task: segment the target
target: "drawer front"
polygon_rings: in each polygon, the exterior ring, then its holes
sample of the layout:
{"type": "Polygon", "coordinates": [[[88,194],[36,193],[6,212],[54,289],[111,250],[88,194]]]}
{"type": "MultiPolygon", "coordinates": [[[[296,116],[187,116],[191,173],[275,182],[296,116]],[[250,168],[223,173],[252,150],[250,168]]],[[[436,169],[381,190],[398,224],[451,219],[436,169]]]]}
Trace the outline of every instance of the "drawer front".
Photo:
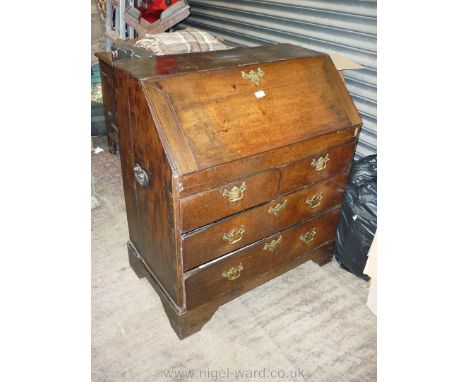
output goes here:
{"type": "Polygon", "coordinates": [[[184,263],[184,270],[188,270],[214,259],[222,255],[233,251],[273,234],[278,231],[335,206],[341,203],[343,194],[347,179],[346,174],[328,180],[312,187],[306,188],[291,194],[284,195],[266,204],[259,206],[196,231],[183,237],[182,248],[184,263]]]}
{"type": "Polygon", "coordinates": [[[233,289],[248,280],[264,273],[277,266],[294,258],[319,247],[327,242],[334,240],[339,217],[339,207],[325,214],[308,220],[267,238],[247,248],[242,249],[222,259],[188,273],[185,280],[186,292],[186,302],[188,309],[207,302],[228,293],[233,289]]]}
{"type": "Polygon", "coordinates": [[[310,184],[313,184],[346,171],[349,167],[355,151],[355,142],[312,156],[306,158],[289,164],[283,167],[282,171],[281,186],[281,193],[291,192],[310,184]]]}
{"type": "Polygon", "coordinates": [[[257,174],[253,176],[236,181],[220,187],[185,198],[181,200],[182,231],[186,232],[220,219],[234,214],[272,199],[278,194],[279,184],[279,170],[275,169],[257,174]]]}

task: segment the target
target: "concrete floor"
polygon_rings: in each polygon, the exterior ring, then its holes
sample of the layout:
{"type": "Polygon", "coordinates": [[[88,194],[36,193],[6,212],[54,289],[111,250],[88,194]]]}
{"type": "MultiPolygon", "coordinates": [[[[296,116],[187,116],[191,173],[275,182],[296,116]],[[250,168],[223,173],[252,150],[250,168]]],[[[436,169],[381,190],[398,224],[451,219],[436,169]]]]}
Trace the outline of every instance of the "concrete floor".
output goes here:
{"type": "Polygon", "coordinates": [[[366,306],[367,289],[363,288],[364,281],[344,271],[334,262],[321,267],[309,262],[263,285],[220,308],[200,332],[181,341],[176,337],[166,317],[159,299],[147,281],[138,279],[128,265],[126,243],[128,236],[119,160],[116,156],[105,152],[92,155],[92,173],[98,183],[96,187],[102,202],[92,213],[92,381],[187,381],[191,380],[260,381],[376,381],[376,319],[366,306]],[[236,379],[234,373],[244,373],[242,377],[236,379]]]}

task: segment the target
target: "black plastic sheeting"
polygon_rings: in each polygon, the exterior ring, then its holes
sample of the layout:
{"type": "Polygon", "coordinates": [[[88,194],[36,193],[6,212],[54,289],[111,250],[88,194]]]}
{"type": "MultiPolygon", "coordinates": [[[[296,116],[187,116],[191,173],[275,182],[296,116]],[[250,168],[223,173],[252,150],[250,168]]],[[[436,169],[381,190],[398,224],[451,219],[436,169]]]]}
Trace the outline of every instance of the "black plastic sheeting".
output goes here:
{"type": "Polygon", "coordinates": [[[366,280],[370,279],[363,272],[367,260],[367,256],[375,234],[377,225],[377,155],[370,155],[353,162],[350,173],[347,189],[346,189],[338,226],[335,250],[335,255],[336,259],[342,268],[366,280]]]}

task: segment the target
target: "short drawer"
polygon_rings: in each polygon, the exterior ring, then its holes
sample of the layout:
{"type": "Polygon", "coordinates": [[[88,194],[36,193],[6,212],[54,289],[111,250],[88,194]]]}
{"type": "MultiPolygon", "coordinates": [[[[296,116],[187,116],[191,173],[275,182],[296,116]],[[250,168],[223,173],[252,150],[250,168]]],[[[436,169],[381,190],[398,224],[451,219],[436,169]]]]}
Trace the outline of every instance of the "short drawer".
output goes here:
{"type": "Polygon", "coordinates": [[[301,160],[290,163],[282,168],[282,172],[280,192],[283,193],[291,192],[307,185],[316,183],[346,171],[349,167],[354,154],[355,144],[353,141],[352,143],[332,149],[317,155],[311,156],[301,160]]]}
{"type": "Polygon", "coordinates": [[[227,184],[223,186],[187,197],[181,200],[181,221],[182,231],[186,232],[220,219],[234,214],[249,208],[263,203],[272,199],[278,194],[279,184],[279,170],[276,169],[267,171],[227,184]]]}
{"type": "Polygon", "coordinates": [[[334,240],[339,217],[339,207],[325,214],[308,220],[267,238],[248,247],[239,250],[221,259],[187,273],[185,278],[186,298],[187,307],[191,308],[202,304],[228,293],[246,281],[264,273],[281,264],[319,247],[327,242],[334,240]]]}
{"type": "Polygon", "coordinates": [[[273,234],[278,231],[340,204],[347,181],[347,175],[340,175],[311,187],[283,196],[263,205],[256,207],[183,236],[182,246],[184,270],[189,270],[225,254],[233,251],[273,234]]]}

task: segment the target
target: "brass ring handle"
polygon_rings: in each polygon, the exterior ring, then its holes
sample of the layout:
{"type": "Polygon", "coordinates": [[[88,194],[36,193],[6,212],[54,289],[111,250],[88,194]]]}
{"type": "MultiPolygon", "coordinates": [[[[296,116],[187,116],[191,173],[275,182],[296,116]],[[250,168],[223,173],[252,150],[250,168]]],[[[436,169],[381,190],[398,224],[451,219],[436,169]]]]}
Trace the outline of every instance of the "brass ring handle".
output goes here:
{"type": "Polygon", "coordinates": [[[317,172],[319,172],[325,169],[328,161],[330,161],[330,160],[327,153],[325,157],[319,157],[317,161],[315,158],[314,158],[311,163],[311,166],[314,167],[317,172]]]}
{"type": "Polygon", "coordinates": [[[140,164],[136,164],[133,169],[135,178],[140,185],[144,187],[147,187],[149,183],[149,179],[148,175],[145,170],[144,170],[140,164]]]}
{"type": "Polygon", "coordinates": [[[229,233],[225,233],[223,236],[223,239],[229,242],[229,244],[233,244],[239,242],[242,238],[242,236],[245,231],[244,226],[240,226],[242,227],[232,229],[229,233]]]}
{"type": "Polygon", "coordinates": [[[236,186],[232,187],[231,190],[224,189],[223,193],[223,197],[228,197],[230,202],[233,203],[238,201],[242,199],[247,188],[245,182],[243,182],[240,187],[236,186]]]}
{"type": "Polygon", "coordinates": [[[285,202],[279,203],[275,206],[274,207],[272,206],[269,208],[268,213],[273,215],[277,217],[283,208],[284,209],[287,205],[287,200],[283,201],[285,202]]]}
{"type": "Polygon", "coordinates": [[[243,266],[242,263],[239,263],[239,265],[234,267],[232,267],[228,270],[223,272],[222,275],[222,277],[228,280],[234,280],[241,276],[241,271],[243,270],[243,266]]]}
{"type": "Polygon", "coordinates": [[[268,250],[271,252],[273,252],[278,246],[281,242],[282,240],[282,236],[279,236],[277,240],[273,239],[270,243],[265,243],[263,250],[268,250]]]}
{"type": "Polygon", "coordinates": [[[261,80],[265,74],[263,70],[259,67],[256,71],[254,70],[250,70],[249,73],[245,73],[244,71],[241,71],[241,75],[243,79],[252,81],[255,85],[259,85],[261,80]]]}
{"type": "Polygon", "coordinates": [[[320,204],[324,197],[323,197],[322,193],[315,195],[310,198],[309,197],[306,201],[306,203],[311,209],[315,208],[320,205],[320,204]]]}
{"type": "Polygon", "coordinates": [[[317,233],[314,227],[312,230],[305,233],[300,236],[300,240],[306,244],[312,241],[313,240],[317,233]]]}

